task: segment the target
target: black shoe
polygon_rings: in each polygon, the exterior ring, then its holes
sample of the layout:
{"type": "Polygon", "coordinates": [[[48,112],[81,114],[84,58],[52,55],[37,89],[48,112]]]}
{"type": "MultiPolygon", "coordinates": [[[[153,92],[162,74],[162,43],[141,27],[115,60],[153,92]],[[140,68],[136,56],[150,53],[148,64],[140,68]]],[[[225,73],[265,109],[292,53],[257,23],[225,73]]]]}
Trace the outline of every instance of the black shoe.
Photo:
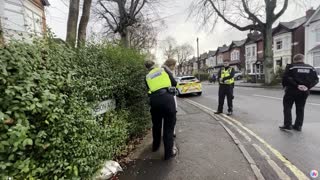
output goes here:
{"type": "Polygon", "coordinates": [[[292,126],[280,126],[279,128],[282,130],[292,130],[292,126]]]}
{"type": "Polygon", "coordinates": [[[169,160],[173,158],[177,155],[177,149],[173,149],[172,152],[172,154],[168,156],[166,156],[165,155],[164,160],[169,160]]]}
{"type": "Polygon", "coordinates": [[[152,148],[152,152],[157,152],[159,150],[160,146],[153,146],[152,148]]]}
{"type": "Polygon", "coordinates": [[[221,114],[223,112],[219,111],[215,111],[217,112],[214,112],[214,114],[221,114]]]}
{"type": "Polygon", "coordinates": [[[230,111],[226,114],[229,116],[230,116],[234,113],[231,111],[230,111]]]}
{"type": "Polygon", "coordinates": [[[302,128],[297,126],[293,126],[293,129],[297,131],[301,131],[302,129],[302,128]]]}

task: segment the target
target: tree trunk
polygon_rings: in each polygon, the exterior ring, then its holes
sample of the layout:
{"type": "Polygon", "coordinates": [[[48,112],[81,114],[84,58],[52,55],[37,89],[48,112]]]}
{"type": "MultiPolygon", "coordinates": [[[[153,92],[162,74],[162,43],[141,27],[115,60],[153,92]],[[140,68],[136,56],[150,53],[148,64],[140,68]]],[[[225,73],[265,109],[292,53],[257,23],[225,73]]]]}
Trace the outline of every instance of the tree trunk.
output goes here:
{"type": "Polygon", "coordinates": [[[266,25],[266,27],[263,34],[264,36],[264,58],[265,76],[265,82],[266,84],[270,84],[272,81],[274,76],[273,63],[273,53],[272,44],[273,40],[272,33],[272,25],[266,25]]]}
{"type": "Polygon", "coordinates": [[[86,37],[87,26],[89,21],[90,16],[90,12],[92,1],[93,0],[84,0],[82,14],[79,25],[78,32],[78,47],[82,45],[85,45],[86,37]]]}
{"type": "Polygon", "coordinates": [[[129,48],[129,43],[127,29],[125,29],[120,33],[121,39],[121,45],[126,48],[129,48]]]}
{"type": "Polygon", "coordinates": [[[77,28],[78,24],[79,8],[80,0],[70,0],[69,8],[69,12],[67,26],[67,31],[66,42],[72,46],[73,47],[75,47],[75,45],[77,37],[77,28]]]}
{"type": "Polygon", "coordinates": [[[4,44],[3,30],[2,30],[1,17],[0,20],[0,46],[1,48],[4,44]]]}

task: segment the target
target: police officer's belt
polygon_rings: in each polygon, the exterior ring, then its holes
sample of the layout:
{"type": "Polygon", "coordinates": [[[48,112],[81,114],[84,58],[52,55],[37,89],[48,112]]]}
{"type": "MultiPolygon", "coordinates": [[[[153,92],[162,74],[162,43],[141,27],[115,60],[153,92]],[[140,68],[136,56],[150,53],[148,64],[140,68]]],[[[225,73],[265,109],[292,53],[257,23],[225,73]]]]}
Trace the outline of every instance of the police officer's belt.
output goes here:
{"type": "Polygon", "coordinates": [[[157,96],[162,95],[168,92],[168,89],[167,88],[163,88],[163,89],[158,90],[152,93],[150,96],[157,96]]]}

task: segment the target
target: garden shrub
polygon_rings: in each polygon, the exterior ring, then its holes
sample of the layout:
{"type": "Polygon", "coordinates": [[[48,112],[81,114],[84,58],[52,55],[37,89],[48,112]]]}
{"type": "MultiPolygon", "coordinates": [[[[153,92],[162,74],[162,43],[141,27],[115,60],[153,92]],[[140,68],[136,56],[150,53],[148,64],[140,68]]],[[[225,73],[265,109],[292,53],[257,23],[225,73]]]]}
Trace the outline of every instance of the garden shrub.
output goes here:
{"type": "Polygon", "coordinates": [[[31,44],[19,42],[13,42],[0,49],[0,179],[7,177],[18,179],[90,179],[101,166],[105,160],[112,159],[119,154],[130,138],[141,135],[149,125],[149,117],[144,79],[146,73],[143,66],[144,56],[133,50],[124,49],[120,47],[106,44],[90,44],[86,47],[78,49],[73,49],[50,39],[38,40],[31,44]],[[116,109],[105,114],[94,117],[92,110],[98,103],[108,99],[116,99],[116,109]]]}

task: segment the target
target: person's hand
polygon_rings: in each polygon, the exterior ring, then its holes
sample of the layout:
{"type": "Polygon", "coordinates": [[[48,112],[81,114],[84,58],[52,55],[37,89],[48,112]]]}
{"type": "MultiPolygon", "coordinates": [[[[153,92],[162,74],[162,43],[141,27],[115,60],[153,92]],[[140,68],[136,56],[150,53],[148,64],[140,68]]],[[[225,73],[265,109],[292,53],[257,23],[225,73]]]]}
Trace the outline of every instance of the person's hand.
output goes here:
{"type": "Polygon", "coordinates": [[[304,85],[298,85],[298,89],[301,91],[308,91],[308,88],[304,85]]]}

